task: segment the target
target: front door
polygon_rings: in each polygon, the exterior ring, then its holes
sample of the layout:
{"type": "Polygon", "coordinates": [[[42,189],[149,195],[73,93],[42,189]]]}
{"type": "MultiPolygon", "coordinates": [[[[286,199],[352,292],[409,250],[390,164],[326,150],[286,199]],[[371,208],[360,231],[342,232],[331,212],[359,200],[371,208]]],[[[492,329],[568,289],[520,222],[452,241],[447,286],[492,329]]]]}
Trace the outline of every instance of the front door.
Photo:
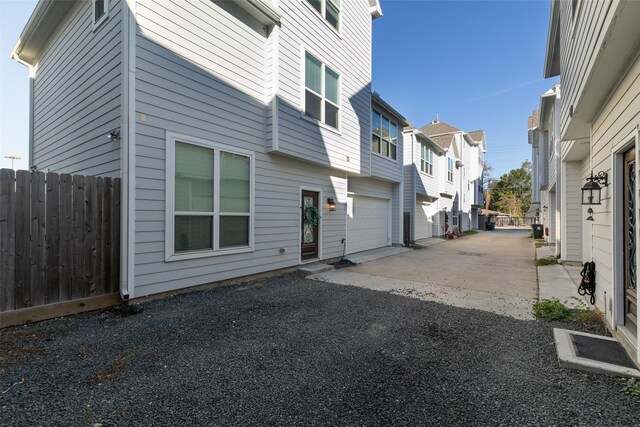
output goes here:
{"type": "Polygon", "coordinates": [[[624,153],[624,204],[623,208],[624,212],[624,279],[625,299],[624,303],[625,315],[625,325],[636,334],[637,328],[637,277],[636,254],[637,247],[636,236],[636,226],[637,222],[636,213],[636,184],[635,180],[636,176],[636,161],[634,148],[624,153]]]}
{"type": "Polygon", "coordinates": [[[305,260],[317,258],[319,254],[318,249],[318,235],[320,208],[318,203],[319,197],[319,193],[317,192],[302,190],[301,222],[301,260],[305,260]]]}

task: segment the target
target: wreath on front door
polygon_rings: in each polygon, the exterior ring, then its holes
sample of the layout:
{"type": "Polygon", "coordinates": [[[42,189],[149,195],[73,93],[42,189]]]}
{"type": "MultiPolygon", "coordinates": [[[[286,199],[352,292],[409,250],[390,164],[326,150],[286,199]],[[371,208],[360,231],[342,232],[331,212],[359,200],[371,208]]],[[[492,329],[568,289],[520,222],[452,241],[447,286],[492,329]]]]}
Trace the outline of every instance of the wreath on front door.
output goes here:
{"type": "Polygon", "coordinates": [[[307,225],[311,226],[315,226],[317,225],[320,218],[319,212],[318,209],[314,206],[309,206],[305,208],[304,213],[304,223],[307,225]]]}

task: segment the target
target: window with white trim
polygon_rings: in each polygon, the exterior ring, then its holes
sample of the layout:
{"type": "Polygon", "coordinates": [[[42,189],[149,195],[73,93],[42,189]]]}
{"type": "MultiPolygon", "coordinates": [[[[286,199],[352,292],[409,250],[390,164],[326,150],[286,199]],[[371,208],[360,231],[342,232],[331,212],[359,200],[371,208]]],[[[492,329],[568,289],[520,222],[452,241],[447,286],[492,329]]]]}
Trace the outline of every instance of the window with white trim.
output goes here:
{"type": "Polygon", "coordinates": [[[453,167],[454,163],[452,158],[448,157],[447,159],[448,161],[447,174],[447,178],[448,182],[453,182],[453,176],[454,178],[453,171],[453,167]]]}
{"type": "Polygon", "coordinates": [[[167,187],[167,221],[172,223],[167,228],[167,257],[177,256],[188,258],[192,255],[200,256],[251,250],[253,238],[252,220],[253,214],[253,155],[230,147],[221,146],[202,140],[177,137],[170,137],[168,141],[168,160],[167,164],[168,178],[171,182],[167,187]]]}
{"type": "Polygon", "coordinates": [[[320,121],[334,128],[339,129],[340,99],[340,76],[308,52],[305,52],[305,115],[320,121]]]}
{"type": "Polygon", "coordinates": [[[327,22],[334,28],[339,31],[340,27],[340,0],[307,0],[311,7],[317,11],[320,15],[324,17],[327,22]]]}
{"type": "Polygon", "coordinates": [[[425,173],[432,175],[433,173],[433,151],[425,144],[421,142],[421,161],[420,170],[425,173]]]}
{"type": "Polygon", "coordinates": [[[108,14],[108,0],[92,0],[92,8],[93,24],[94,28],[104,21],[108,14]]]}
{"type": "Polygon", "coordinates": [[[391,119],[375,110],[372,110],[372,151],[390,159],[396,160],[397,156],[398,126],[391,119]]]}

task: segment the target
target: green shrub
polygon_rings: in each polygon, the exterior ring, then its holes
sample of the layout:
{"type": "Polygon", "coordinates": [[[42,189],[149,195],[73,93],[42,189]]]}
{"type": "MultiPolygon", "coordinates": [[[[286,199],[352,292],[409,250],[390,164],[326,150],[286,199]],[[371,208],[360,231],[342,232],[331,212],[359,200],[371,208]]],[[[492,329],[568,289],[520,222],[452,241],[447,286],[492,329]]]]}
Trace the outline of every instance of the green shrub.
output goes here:
{"type": "Polygon", "coordinates": [[[536,243],[535,246],[536,250],[538,248],[540,248],[544,246],[540,243],[536,243]]]}
{"type": "Polygon", "coordinates": [[[534,316],[545,321],[570,321],[574,319],[574,317],[572,313],[563,303],[556,299],[543,299],[534,305],[534,316]]]}
{"type": "Polygon", "coordinates": [[[536,266],[540,266],[553,265],[558,264],[558,260],[554,257],[547,257],[543,258],[537,259],[535,260],[535,264],[536,266]]]}
{"type": "Polygon", "coordinates": [[[636,378],[630,378],[632,379],[627,379],[623,388],[623,392],[626,394],[633,396],[637,398],[640,398],[640,380],[636,378]]]}
{"type": "Polygon", "coordinates": [[[467,235],[471,235],[478,234],[478,232],[479,231],[470,229],[471,230],[466,230],[461,233],[461,234],[465,236],[467,235]]]}

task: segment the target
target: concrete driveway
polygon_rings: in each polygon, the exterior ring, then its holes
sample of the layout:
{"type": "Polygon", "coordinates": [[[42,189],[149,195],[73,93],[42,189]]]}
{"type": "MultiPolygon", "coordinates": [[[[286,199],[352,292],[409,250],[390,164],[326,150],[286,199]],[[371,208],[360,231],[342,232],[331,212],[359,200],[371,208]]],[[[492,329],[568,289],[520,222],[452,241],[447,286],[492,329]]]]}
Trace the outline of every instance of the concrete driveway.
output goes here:
{"type": "Polygon", "coordinates": [[[491,232],[483,232],[396,255],[364,263],[353,267],[316,274],[309,278],[328,282],[379,290],[460,307],[479,309],[523,319],[532,319],[532,304],[536,302],[538,290],[533,250],[528,230],[498,230],[491,232]]]}

